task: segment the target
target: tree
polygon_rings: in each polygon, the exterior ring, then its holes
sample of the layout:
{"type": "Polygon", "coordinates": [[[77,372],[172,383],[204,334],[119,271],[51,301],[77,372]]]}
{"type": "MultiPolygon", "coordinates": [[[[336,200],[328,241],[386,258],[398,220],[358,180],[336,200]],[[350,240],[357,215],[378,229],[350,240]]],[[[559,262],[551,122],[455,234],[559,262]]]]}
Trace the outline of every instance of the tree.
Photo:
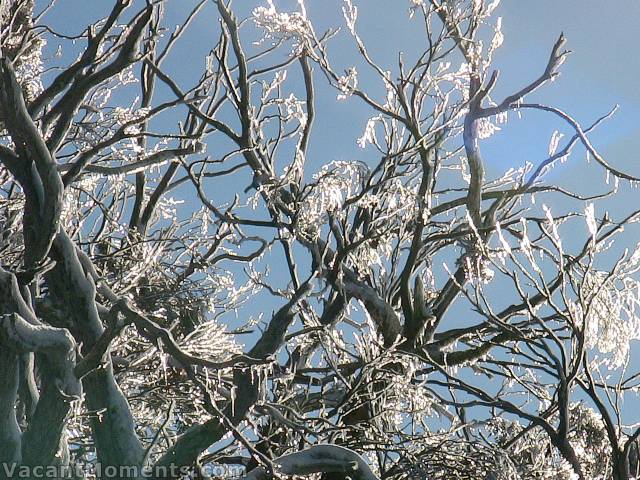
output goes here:
{"type": "Polygon", "coordinates": [[[624,426],[622,404],[637,392],[639,376],[629,364],[630,342],[639,337],[640,255],[623,249],[631,246],[622,232],[637,220],[640,210],[604,215],[602,203],[639,180],[601,157],[590,135],[613,111],[585,127],[559,108],[528,100],[532,93],[557,78],[568,53],[562,34],[551,48],[547,65],[532,66],[532,82],[500,100],[491,94],[500,80],[491,58],[503,41],[500,20],[492,16],[499,2],[412,0],[407,15],[424,27],[422,43],[398,57],[397,65],[380,65],[358,30],[356,4],[343,1],[344,28],[317,31],[301,0],[282,11],[271,1],[250,10],[223,0],[198,1],[173,31],[166,26],[176,18],[168,2],[117,0],[78,35],[58,32],[46,16],[55,3],[9,0],[1,5],[0,114],[1,309],[0,326],[0,477],[47,466],[80,477],[175,478],[188,471],[194,478],[221,464],[246,469],[246,478],[278,478],[289,475],[323,478],[394,479],[630,478],[638,475],[638,428],[624,426]],[[496,179],[488,174],[481,147],[512,114],[534,110],[562,122],[566,138],[554,133],[547,157],[535,164],[517,165],[496,179]],[[362,160],[326,161],[316,169],[307,160],[322,156],[322,145],[314,145],[317,106],[334,100],[364,105],[372,113],[359,140],[362,160]],[[579,147],[616,186],[580,194],[546,180],[579,147]],[[194,22],[204,18],[216,37],[197,77],[186,79],[174,51],[193,40],[194,22]],[[332,44],[350,42],[358,53],[344,72],[334,65],[332,44]],[[48,51],[60,42],[60,56],[48,51]]]}

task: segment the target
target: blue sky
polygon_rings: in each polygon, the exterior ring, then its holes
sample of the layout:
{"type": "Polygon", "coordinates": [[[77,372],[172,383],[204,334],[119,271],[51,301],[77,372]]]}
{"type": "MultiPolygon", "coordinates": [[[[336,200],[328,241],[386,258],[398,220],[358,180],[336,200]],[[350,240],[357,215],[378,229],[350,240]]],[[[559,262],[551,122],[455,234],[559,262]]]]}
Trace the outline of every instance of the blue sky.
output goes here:
{"type": "MultiPolygon", "coordinates": [[[[574,51],[562,68],[562,76],[552,85],[548,85],[531,98],[560,107],[585,123],[598,117],[618,103],[620,108],[615,117],[594,135],[595,143],[615,164],[633,167],[635,153],[640,145],[640,94],[637,87],[640,74],[640,56],[634,52],[639,32],[640,3],[635,0],[610,0],[605,3],[594,0],[503,0],[494,15],[503,17],[504,44],[495,55],[494,66],[501,70],[501,78],[494,92],[497,98],[514,90],[539,74],[546,62],[550,49],[560,32],[564,32],[568,40],[567,47],[574,51]]],[[[359,28],[375,60],[393,69],[397,63],[397,51],[402,50],[409,59],[424,45],[418,20],[408,20],[409,0],[361,0],[355,2],[359,7],[359,28]]],[[[311,156],[318,155],[318,166],[335,157],[362,155],[355,145],[355,138],[360,135],[370,112],[354,99],[347,102],[334,102],[335,95],[328,94],[319,107],[318,124],[311,156]]],[[[209,5],[194,24],[193,34],[177,47],[173,60],[183,73],[184,87],[190,85],[194,74],[202,68],[203,57],[216,39],[217,19],[215,10],[209,5]]],[[[555,128],[548,118],[537,121],[514,122],[506,127],[503,137],[522,158],[533,160],[541,153],[546,152],[548,137],[555,128]]],[[[88,2],[84,0],[59,0],[50,17],[62,32],[77,33],[84,28],[87,20],[108,11],[112,2],[88,2]]],[[[343,25],[340,0],[307,0],[307,9],[319,32],[326,26],[343,25]]],[[[332,54],[336,66],[343,68],[350,66],[355,50],[347,41],[337,39],[332,54]]],[[[196,0],[170,0],[167,8],[169,23],[179,22],[196,0]]],[[[242,15],[265,3],[258,0],[234,1],[234,8],[242,15]]],[[[500,168],[522,163],[516,158],[490,159],[500,168]]],[[[276,0],[276,5],[283,9],[296,5],[293,0],[276,0]]],[[[573,165],[567,165],[565,169],[572,171],[573,165]]],[[[321,78],[318,84],[322,92],[321,78]]]]}
{"type": "MultiPolygon", "coordinates": [[[[496,57],[497,64],[504,70],[503,81],[508,75],[512,78],[526,77],[532,66],[544,62],[549,47],[562,30],[568,39],[567,47],[574,51],[562,68],[562,75],[555,84],[540,91],[538,96],[546,102],[564,109],[583,122],[591,121],[607,111],[616,103],[621,106],[616,115],[594,135],[595,144],[610,161],[630,169],[637,165],[636,154],[640,145],[640,96],[637,79],[640,74],[640,57],[634,53],[639,31],[640,3],[632,0],[617,0],[606,2],[590,0],[539,0],[532,2],[504,0],[496,14],[503,15],[503,26],[505,33],[505,44],[496,57]]],[[[640,164],[632,171],[640,172],[640,164]]]]}

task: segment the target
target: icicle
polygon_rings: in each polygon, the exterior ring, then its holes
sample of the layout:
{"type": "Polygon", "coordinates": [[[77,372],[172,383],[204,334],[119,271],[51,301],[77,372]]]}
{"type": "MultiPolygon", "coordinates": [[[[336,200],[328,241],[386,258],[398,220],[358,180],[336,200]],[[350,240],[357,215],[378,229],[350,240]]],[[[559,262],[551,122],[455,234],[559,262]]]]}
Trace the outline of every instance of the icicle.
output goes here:
{"type": "Polygon", "coordinates": [[[606,180],[605,180],[607,185],[611,184],[610,183],[610,171],[608,170],[606,170],[606,180]]]}
{"type": "Polygon", "coordinates": [[[555,130],[552,135],[549,143],[548,150],[548,154],[551,158],[556,152],[560,141],[564,135],[557,130],[555,130]]]}
{"type": "Polygon", "coordinates": [[[234,385],[231,389],[231,401],[232,411],[232,415],[235,415],[235,410],[236,394],[237,394],[236,390],[236,386],[234,385]]]}
{"type": "Polygon", "coordinates": [[[592,242],[595,247],[595,245],[597,232],[598,228],[597,223],[595,216],[595,211],[594,204],[590,202],[585,209],[585,218],[587,225],[589,231],[592,237],[592,242]]]}

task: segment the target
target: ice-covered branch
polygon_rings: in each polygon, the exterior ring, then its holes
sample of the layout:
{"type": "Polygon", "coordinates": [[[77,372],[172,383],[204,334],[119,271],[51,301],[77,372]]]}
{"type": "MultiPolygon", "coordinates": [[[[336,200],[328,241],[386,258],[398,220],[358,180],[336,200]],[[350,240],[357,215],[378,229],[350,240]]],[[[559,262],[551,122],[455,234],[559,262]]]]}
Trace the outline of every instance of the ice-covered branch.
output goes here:
{"type": "MultiPolygon", "coordinates": [[[[365,461],[357,452],[347,448],[335,445],[315,445],[304,450],[279,457],[273,461],[277,474],[304,476],[316,473],[337,473],[354,480],[379,480],[365,461]]],[[[247,474],[243,480],[266,480],[271,478],[263,467],[258,467],[247,474]]]]}
{"type": "Polygon", "coordinates": [[[515,93],[507,97],[495,107],[481,108],[477,115],[480,118],[488,117],[497,115],[515,107],[524,100],[525,96],[536,90],[548,81],[552,80],[559,75],[558,70],[571,51],[562,50],[567,41],[565,37],[562,33],[557,40],[553,47],[545,70],[541,76],[533,82],[515,93]]]}

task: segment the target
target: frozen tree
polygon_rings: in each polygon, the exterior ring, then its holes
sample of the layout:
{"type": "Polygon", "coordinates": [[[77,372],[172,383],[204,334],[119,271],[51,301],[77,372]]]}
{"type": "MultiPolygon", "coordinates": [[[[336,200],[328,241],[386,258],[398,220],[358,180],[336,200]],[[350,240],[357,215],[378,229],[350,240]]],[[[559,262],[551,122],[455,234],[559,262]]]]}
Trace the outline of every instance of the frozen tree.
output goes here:
{"type": "Polygon", "coordinates": [[[357,2],[345,0],[332,17],[337,24],[320,28],[304,1],[249,3],[215,0],[184,2],[117,0],[93,4],[96,19],[73,32],[59,31],[49,15],[62,5],[34,0],[3,0],[0,9],[0,475],[35,477],[35,468],[51,467],[55,477],[200,478],[214,466],[233,466],[250,478],[393,479],[627,479],[639,476],[638,426],[625,424],[640,386],[640,372],[632,370],[632,342],[640,337],[640,253],[627,237],[640,212],[604,209],[639,180],[598,153],[596,130],[614,111],[583,125],[559,108],[529,100],[557,77],[568,53],[563,35],[549,49],[547,64],[529,66],[531,82],[503,97],[494,92],[501,81],[491,59],[505,40],[497,0],[417,0],[389,3],[422,31],[419,40],[388,65],[379,60],[359,27],[357,2]],[[562,125],[550,140],[548,156],[529,164],[510,158],[511,168],[496,175],[480,149],[486,141],[508,135],[501,126],[533,110],[562,125]],[[351,135],[360,157],[327,158],[315,136],[333,119],[320,117],[318,105],[342,101],[368,110],[371,116],[351,135]],[[570,157],[607,180],[577,192],[548,178],[570,157]],[[198,65],[186,67],[180,55],[208,41],[198,65]]]}

